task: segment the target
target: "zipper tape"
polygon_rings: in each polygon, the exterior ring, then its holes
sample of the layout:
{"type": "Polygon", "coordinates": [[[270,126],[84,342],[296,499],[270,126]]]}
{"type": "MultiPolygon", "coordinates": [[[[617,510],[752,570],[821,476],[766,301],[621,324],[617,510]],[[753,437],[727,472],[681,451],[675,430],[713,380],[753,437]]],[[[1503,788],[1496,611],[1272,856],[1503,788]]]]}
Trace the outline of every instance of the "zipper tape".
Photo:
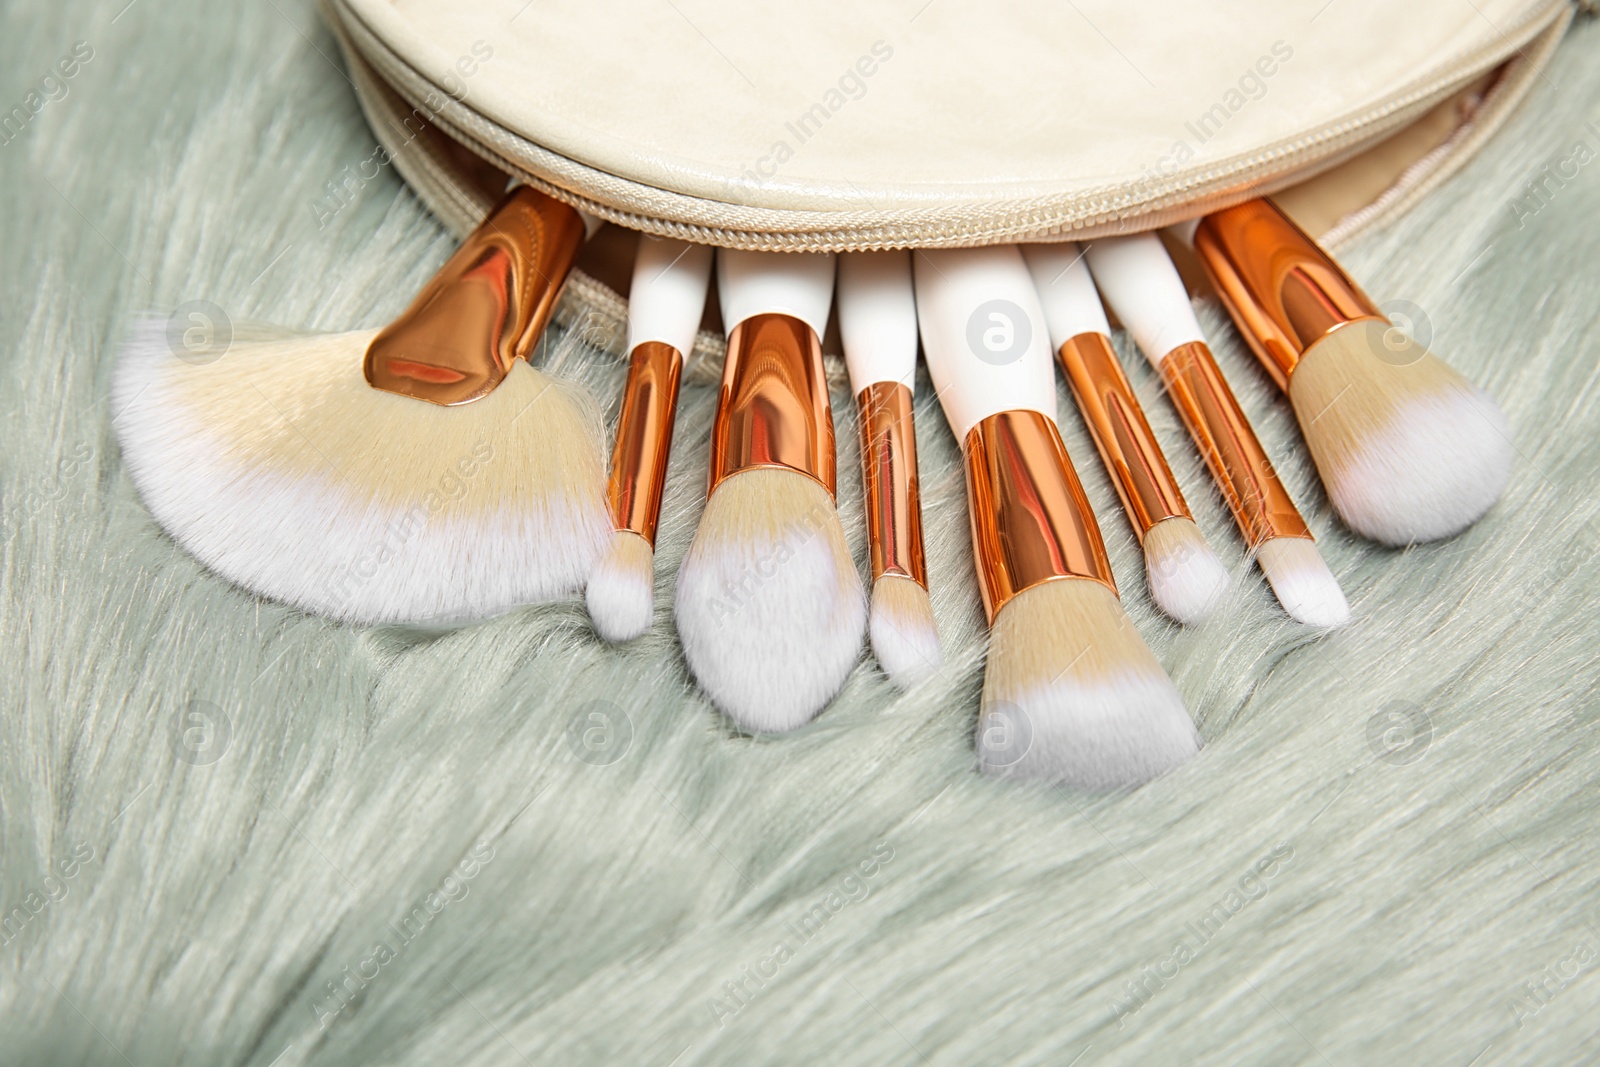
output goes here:
{"type": "Polygon", "coordinates": [[[843,251],[917,247],[957,247],[1045,240],[1084,239],[1151,229],[1282,189],[1355,155],[1509,58],[1524,54],[1529,44],[1554,27],[1564,28],[1574,10],[1569,0],[1558,0],[1530,10],[1518,25],[1501,27],[1494,39],[1469,54],[1450,57],[1376,105],[1295,137],[1160,183],[1124,182],[1064,197],[977,205],[959,202],[945,208],[813,212],[757,208],[677,194],[600,171],[535,144],[484,118],[426,79],[384,44],[341,0],[322,0],[324,11],[353,67],[355,56],[368,63],[379,79],[412,107],[440,101],[430,118],[443,132],[495,166],[595,216],[635,230],[696,242],[750,250],[843,251]]]}

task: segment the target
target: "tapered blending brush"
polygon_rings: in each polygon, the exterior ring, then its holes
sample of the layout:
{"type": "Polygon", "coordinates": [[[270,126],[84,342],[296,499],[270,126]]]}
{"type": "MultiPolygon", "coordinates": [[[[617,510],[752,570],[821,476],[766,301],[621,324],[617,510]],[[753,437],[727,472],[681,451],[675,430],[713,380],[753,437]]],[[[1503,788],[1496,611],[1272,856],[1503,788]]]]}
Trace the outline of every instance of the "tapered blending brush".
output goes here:
{"type": "Polygon", "coordinates": [[[380,330],[238,342],[225,349],[191,351],[170,336],[167,323],[140,323],[123,351],[114,386],[121,453],[148,508],[171,537],[212,570],[254,593],[338,620],[365,623],[448,621],[477,617],[580,590],[610,529],[603,497],[603,457],[598,420],[581,394],[529,366],[526,358],[541,333],[588,225],[577,211],[526,186],[510,192],[392,325],[380,330]]]}
{"type": "Polygon", "coordinates": [[[1014,246],[917,252],[914,259],[917,308],[926,361],[951,429],[962,444],[977,578],[991,630],[976,742],[980,767],[990,773],[1046,779],[1090,790],[1138,785],[1189,760],[1199,749],[1198,737],[1179,694],[1121,607],[1100,532],[1054,422],[1055,384],[1043,313],[1022,256],[1014,246]]]}
{"type": "Polygon", "coordinates": [[[707,246],[641,235],[629,294],[628,335],[630,362],[617,429],[608,490],[608,503],[615,531],[589,582],[585,597],[596,632],[610,642],[628,641],[647,633],[653,617],[654,581],[653,555],[684,358],[692,349],[706,301],[713,251],[707,246]]]}
{"type": "Polygon", "coordinates": [[[719,251],[718,288],[729,345],[713,427],[708,502],[676,580],[675,617],[686,660],[702,688],[721,711],[751,732],[780,732],[803,726],[835,695],[859,657],[866,624],[866,599],[835,508],[836,460],[832,420],[819,343],[832,303],[836,259],[832,254],[719,251]]]}
{"type": "Polygon", "coordinates": [[[1398,546],[1450,537],[1480,519],[1500,497],[1510,477],[1512,450],[1507,420],[1493,399],[1425,348],[1396,329],[1326,253],[1270,201],[1256,199],[1202,218],[1193,238],[1199,257],[1241,332],[1276,384],[1287,394],[1334,507],[1351,530],[1380,543],[1398,546]]]}
{"type": "Polygon", "coordinates": [[[1133,335],[1142,352],[1160,373],[1170,396],[1279,601],[1292,618],[1309,625],[1332,627],[1349,621],[1349,608],[1341,589],[1316,548],[1313,537],[1278,476],[1210,352],[1178,273],[1154,234],[1098,240],[1088,248],[1087,260],[1100,292],[1133,335]]]}
{"type": "Polygon", "coordinates": [[[1144,552],[1148,587],[1157,606],[1180,623],[1198,623],[1211,613],[1228,583],[1228,573],[1199,530],[1110,342],[1110,327],[1081,250],[1075,243],[1023,246],[1022,251],[1037,289],[1059,363],[1144,552]]]}
{"type": "Polygon", "coordinates": [[[884,672],[900,686],[909,686],[927,677],[942,664],[943,658],[927,586],[912,404],[918,341],[916,311],[909,253],[902,251],[845,254],[839,259],[838,312],[846,363],[859,414],[864,498],[873,572],[867,627],[873,652],[884,672]]]}

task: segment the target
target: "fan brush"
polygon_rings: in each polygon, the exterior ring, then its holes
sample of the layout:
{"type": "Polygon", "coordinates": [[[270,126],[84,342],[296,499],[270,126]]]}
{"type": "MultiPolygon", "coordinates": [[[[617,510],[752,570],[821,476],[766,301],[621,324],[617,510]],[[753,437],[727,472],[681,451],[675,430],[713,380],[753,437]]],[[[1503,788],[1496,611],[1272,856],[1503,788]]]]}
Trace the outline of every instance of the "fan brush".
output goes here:
{"type": "Polygon", "coordinates": [[[161,323],[140,322],[122,352],[114,382],[119,442],[132,479],[156,520],[181,546],[217,574],[259,595],[344,622],[433,624],[473,618],[580,591],[607,535],[599,419],[582,393],[532,368],[525,359],[542,331],[589,223],[578,211],[524,185],[511,191],[449,259],[401,317],[381,331],[285,336],[237,343],[223,351],[176,354],[161,323]]]}

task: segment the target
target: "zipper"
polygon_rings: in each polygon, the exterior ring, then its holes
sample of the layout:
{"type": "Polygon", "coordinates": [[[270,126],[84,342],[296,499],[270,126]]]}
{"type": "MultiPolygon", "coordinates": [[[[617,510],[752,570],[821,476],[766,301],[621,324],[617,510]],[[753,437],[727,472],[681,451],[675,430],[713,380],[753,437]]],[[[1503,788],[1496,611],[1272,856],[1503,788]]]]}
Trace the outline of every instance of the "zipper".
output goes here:
{"type": "Polygon", "coordinates": [[[1445,141],[1409,166],[1373,203],[1347,215],[1316,239],[1325,247],[1333,251],[1368,230],[1379,227],[1400,216],[1460,169],[1493,134],[1502,126],[1549,63],[1559,42],[1580,8],[1573,6],[1506,62],[1504,68],[1455,131],[1445,141]]]}
{"type": "MultiPolygon", "coordinates": [[[[997,209],[975,221],[966,202],[960,218],[939,209],[806,211],[752,208],[673,193],[599,171],[537,145],[488,120],[429,81],[369,30],[341,0],[323,0],[324,8],[353,68],[359,62],[410,108],[424,108],[431,124],[474,154],[510,174],[597,217],[642,232],[741,249],[841,251],[912,247],[951,247],[1039,240],[1082,239],[1147,230],[1286,187],[1360,152],[1517,54],[1542,35],[1538,67],[1575,10],[1570,0],[1556,0],[1529,11],[1519,23],[1498,32],[1495,40],[1362,112],[1197,172],[1158,181],[1122,183],[1099,190],[997,209]]],[[[469,209],[457,196],[451,214],[469,209]]]]}

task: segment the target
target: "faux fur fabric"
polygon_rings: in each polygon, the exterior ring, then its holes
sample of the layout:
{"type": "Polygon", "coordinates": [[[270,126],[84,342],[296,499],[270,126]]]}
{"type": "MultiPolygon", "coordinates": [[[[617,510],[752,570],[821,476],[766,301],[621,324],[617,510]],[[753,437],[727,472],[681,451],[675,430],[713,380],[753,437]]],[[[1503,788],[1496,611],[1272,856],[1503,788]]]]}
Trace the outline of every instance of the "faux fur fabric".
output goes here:
{"type": "MultiPolygon", "coordinates": [[[[204,571],[158,530],[119,461],[108,398],[116,346],[133,314],[182,308],[301,328],[348,329],[387,322],[454,246],[378,156],[324,29],[304,0],[12,3],[0,39],[0,108],[28,107],[28,120],[0,144],[0,467],[4,528],[0,559],[0,1062],[24,1065],[980,1064],[1577,1064],[1600,1058],[1600,949],[1596,587],[1599,448],[1600,26],[1582,21],[1515,118],[1468,168],[1397,224],[1343,249],[1344,262],[1380,298],[1410,302],[1436,349],[1501,400],[1511,418],[1518,461],[1505,500],[1455,541],[1398,552],[1356,540],[1336,525],[1285,403],[1251,365],[1214,304],[1202,309],[1222,362],[1351,599],[1357,622],[1326,636],[1290,623],[1274,605],[1142,360],[1127,362],[1201,524],[1236,575],[1225,603],[1205,626],[1179,630],[1147,602],[1136,546],[1063,390],[1061,422],[1107,536],[1129,609],[1195,714],[1207,746],[1191,764],[1133,794],[1095,797],[975,774],[972,736],[984,650],[956,448],[922,380],[917,409],[934,606],[949,655],[935,678],[899,694],[865,656],[838,699],[798,735],[756,741],[733,732],[693,687],[671,630],[669,589],[700,510],[713,388],[686,389],[662,525],[655,632],[626,648],[601,643],[576,599],[444,633],[342,627],[251,597],[204,571]],[[341,202],[327,189],[356,174],[341,202]]],[[[578,343],[549,345],[549,366],[614,404],[624,362],[578,343]]],[[[841,516],[865,566],[852,406],[837,392],[841,516]]]]}

